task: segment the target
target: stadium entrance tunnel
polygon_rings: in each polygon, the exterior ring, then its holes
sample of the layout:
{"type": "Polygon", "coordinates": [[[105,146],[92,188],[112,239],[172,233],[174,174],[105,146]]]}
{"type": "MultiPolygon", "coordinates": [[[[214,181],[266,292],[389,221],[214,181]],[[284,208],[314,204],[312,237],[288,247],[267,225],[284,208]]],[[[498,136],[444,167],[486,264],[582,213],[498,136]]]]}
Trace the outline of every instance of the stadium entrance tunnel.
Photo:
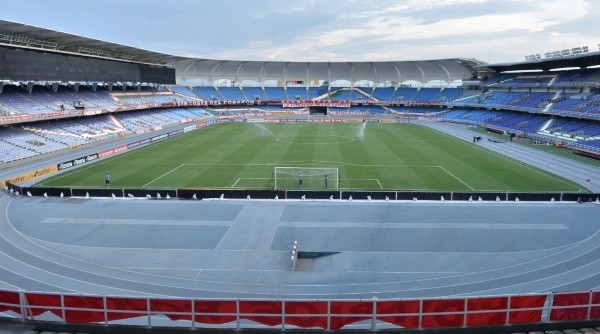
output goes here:
{"type": "Polygon", "coordinates": [[[343,254],[339,252],[316,252],[298,251],[298,258],[295,271],[306,272],[340,272],[345,271],[345,262],[343,254]]]}

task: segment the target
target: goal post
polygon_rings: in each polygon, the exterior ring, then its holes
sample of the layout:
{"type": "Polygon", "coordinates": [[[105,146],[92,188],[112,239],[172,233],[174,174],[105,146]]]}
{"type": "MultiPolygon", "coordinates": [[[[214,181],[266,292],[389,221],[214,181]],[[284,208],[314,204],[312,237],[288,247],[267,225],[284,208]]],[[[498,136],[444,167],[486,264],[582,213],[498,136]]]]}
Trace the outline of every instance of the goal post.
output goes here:
{"type": "Polygon", "coordinates": [[[301,189],[306,190],[339,190],[339,175],[338,168],[334,167],[275,167],[274,172],[274,190],[297,190],[301,189]]]}

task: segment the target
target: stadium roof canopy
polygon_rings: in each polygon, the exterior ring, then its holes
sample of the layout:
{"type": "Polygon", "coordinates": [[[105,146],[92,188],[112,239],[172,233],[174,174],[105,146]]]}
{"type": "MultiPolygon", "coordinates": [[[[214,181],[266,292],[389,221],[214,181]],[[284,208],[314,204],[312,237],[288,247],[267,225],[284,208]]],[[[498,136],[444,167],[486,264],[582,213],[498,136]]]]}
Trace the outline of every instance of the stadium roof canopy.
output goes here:
{"type": "Polygon", "coordinates": [[[246,85],[253,83],[263,84],[267,81],[279,81],[284,83],[295,82],[302,82],[304,86],[314,81],[326,81],[335,85],[335,81],[345,81],[353,84],[358,82],[365,81],[371,82],[375,85],[382,83],[394,83],[399,86],[402,82],[415,81],[424,84],[430,82],[441,81],[449,84],[455,81],[472,78],[475,71],[474,67],[482,63],[475,60],[456,58],[450,59],[407,61],[357,62],[294,62],[272,61],[244,61],[193,59],[189,58],[176,63],[177,82],[188,85],[210,85],[222,80],[228,80],[237,84],[246,85]]]}
{"type": "Polygon", "coordinates": [[[332,83],[339,80],[353,82],[368,81],[374,84],[385,83],[399,85],[404,82],[415,81],[424,84],[437,81],[449,83],[473,77],[476,66],[485,64],[477,60],[457,58],[449,59],[409,61],[359,62],[306,62],[217,60],[182,57],[155,52],[81,36],[0,19],[0,45],[29,48],[52,52],[58,52],[126,61],[174,66],[176,70],[177,83],[184,85],[216,85],[221,79],[241,84],[257,83],[262,86],[266,81],[289,82],[301,82],[305,85],[317,80],[332,83]]]}
{"type": "Polygon", "coordinates": [[[92,56],[144,63],[167,65],[171,64],[176,61],[184,58],[137,48],[109,42],[38,27],[26,24],[3,20],[0,20],[0,45],[6,45],[20,47],[26,47],[36,49],[41,49],[50,51],[75,53],[87,56],[92,56]]]}
{"type": "Polygon", "coordinates": [[[600,52],[591,52],[582,54],[557,58],[543,59],[535,61],[530,61],[510,63],[488,64],[479,66],[478,69],[490,69],[496,72],[517,71],[536,71],[534,70],[548,71],[553,69],[568,68],[579,68],[583,69],[588,67],[600,65],[600,52]]]}

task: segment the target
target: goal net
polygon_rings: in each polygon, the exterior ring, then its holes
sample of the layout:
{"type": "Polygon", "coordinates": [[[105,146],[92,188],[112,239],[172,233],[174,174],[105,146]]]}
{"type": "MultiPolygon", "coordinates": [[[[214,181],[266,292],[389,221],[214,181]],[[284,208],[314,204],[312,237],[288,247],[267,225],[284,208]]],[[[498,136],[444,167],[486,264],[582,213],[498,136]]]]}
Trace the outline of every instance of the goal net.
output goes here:
{"type": "Polygon", "coordinates": [[[339,190],[339,177],[338,168],[328,167],[275,167],[274,172],[274,190],[297,190],[301,189],[306,190],[339,190]]]}

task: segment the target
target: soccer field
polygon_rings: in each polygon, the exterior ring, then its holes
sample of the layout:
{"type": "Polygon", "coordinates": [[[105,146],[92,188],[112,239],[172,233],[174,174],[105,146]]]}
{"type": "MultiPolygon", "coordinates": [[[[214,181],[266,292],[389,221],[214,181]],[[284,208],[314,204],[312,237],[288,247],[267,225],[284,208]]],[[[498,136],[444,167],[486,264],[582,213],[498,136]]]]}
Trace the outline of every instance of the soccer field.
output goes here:
{"type": "Polygon", "coordinates": [[[239,189],[274,189],[274,167],[327,167],[339,169],[339,189],[461,191],[583,191],[581,187],[570,181],[485,150],[477,146],[415,124],[343,123],[226,123],[212,126],[169,140],[103,160],[44,180],[36,185],[51,187],[104,187],[105,173],[111,173],[111,188],[216,188],[239,189]]]}

